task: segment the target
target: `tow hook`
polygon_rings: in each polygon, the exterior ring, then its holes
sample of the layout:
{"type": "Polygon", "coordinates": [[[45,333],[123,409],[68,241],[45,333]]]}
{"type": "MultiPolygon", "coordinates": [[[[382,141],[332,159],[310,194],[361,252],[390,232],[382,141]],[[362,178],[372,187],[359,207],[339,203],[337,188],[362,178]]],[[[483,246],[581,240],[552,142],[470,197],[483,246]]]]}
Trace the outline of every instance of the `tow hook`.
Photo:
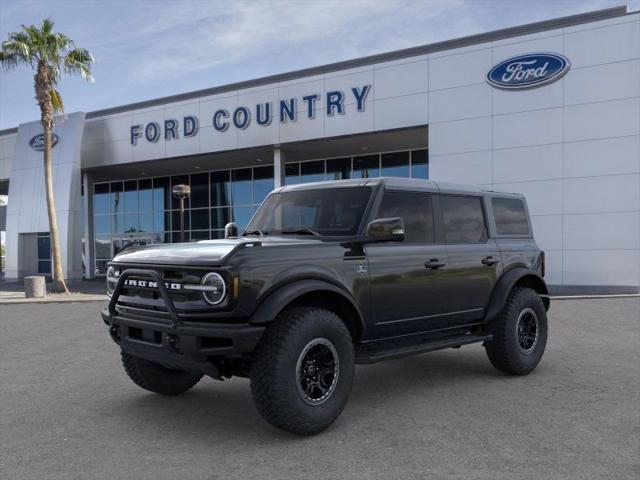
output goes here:
{"type": "Polygon", "coordinates": [[[109,332],[111,336],[114,341],[119,342],[121,339],[119,330],[119,326],[115,325],[113,325],[109,328],[109,332]]]}
{"type": "Polygon", "coordinates": [[[177,336],[173,335],[167,335],[167,342],[170,350],[175,353],[179,353],[179,340],[177,336]]]}

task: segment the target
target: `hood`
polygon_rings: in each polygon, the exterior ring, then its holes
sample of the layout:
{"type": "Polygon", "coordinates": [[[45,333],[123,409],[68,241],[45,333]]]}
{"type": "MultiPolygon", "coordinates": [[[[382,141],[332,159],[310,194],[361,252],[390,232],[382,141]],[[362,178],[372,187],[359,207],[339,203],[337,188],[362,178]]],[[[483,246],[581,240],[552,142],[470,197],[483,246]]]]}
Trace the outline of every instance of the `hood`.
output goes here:
{"type": "Polygon", "coordinates": [[[272,246],[321,243],[321,240],[313,238],[285,237],[245,237],[214,240],[208,240],[192,243],[162,244],[132,247],[124,250],[113,258],[114,262],[132,264],[186,265],[221,266],[236,253],[245,248],[259,248],[272,246]]]}

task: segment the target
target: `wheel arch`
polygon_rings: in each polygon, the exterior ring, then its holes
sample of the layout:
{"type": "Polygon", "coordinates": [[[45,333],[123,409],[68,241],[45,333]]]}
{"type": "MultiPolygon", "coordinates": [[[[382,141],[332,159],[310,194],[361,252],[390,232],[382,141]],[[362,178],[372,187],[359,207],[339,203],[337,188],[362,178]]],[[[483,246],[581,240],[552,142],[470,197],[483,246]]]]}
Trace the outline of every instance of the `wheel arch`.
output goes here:
{"type": "Polygon", "coordinates": [[[251,324],[265,324],[271,322],[285,309],[300,306],[309,306],[322,308],[333,311],[341,318],[351,333],[354,342],[360,341],[364,332],[364,325],[362,313],[349,293],[334,284],[322,280],[312,279],[305,279],[296,281],[279,287],[269,294],[259,305],[251,318],[251,324]]]}
{"type": "Polygon", "coordinates": [[[535,291],[540,295],[546,310],[548,311],[550,307],[549,290],[544,280],[536,273],[528,269],[522,268],[515,268],[504,273],[498,280],[494,288],[486,310],[485,319],[489,321],[496,317],[503,308],[513,288],[518,287],[530,288],[535,291]]]}

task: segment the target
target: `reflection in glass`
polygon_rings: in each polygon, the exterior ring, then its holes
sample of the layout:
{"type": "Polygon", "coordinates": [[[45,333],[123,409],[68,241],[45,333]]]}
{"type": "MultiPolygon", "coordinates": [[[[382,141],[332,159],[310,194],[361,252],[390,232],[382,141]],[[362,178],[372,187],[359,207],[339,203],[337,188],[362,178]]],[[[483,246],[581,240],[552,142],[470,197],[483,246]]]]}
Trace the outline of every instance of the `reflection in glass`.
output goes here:
{"type": "Polygon", "coordinates": [[[143,232],[152,232],[154,231],[153,227],[154,215],[151,213],[141,213],[139,216],[139,230],[143,232]]]}
{"type": "Polygon", "coordinates": [[[151,212],[153,209],[153,200],[152,179],[144,179],[138,181],[138,187],[139,209],[142,212],[151,212]]]}
{"type": "Polygon", "coordinates": [[[137,213],[128,213],[124,215],[124,232],[131,233],[139,231],[139,217],[137,213]]]}
{"type": "Polygon", "coordinates": [[[369,156],[353,157],[353,178],[372,178],[379,177],[380,175],[379,155],[367,155],[369,156]]]}
{"type": "Polygon", "coordinates": [[[251,184],[252,176],[251,168],[246,169],[242,169],[232,170],[231,174],[232,180],[232,205],[252,205],[252,188],[251,184]]]}
{"type": "Polygon", "coordinates": [[[296,184],[300,183],[299,171],[300,165],[299,163],[290,163],[285,165],[285,184],[288,185],[296,184]]]}
{"type": "Polygon", "coordinates": [[[38,259],[51,259],[51,244],[49,235],[40,235],[40,233],[37,237],[37,247],[38,259]]]}
{"type": "Polygon", "coordinates": [[[321,181],[325,181],[325,174],[324,170],[325,166],[325,162],[322,160],[319,161],[301,162],[300,167],[301,173],[301,177],[300,179],[301,183],[307,183],[321,181]]]}
{"type": "Polygon", "coordinates": [[[170,229],[170,216],[169,212],[163,212],[161,213],[154,213],[153,220],[154,224],[153,225],[153,231],[158,232],[162,232],[170,229]]]}
{"type": "Polygon", "coordinates": [[[411,170],[411,178],[429,179],[428,150],[415,150],[411,152],[411,161],[412,165],[411,170]]]}
{"type": "Polygon", "coordinates": [[[347,158],[331,159],[326,161],[326,166],[327,180],[336,180],[349,179],[351,176],[351,160],[348,156],[347,158]]]}
{"type": "Polygon", "coordinates": [[[123,202],[123,182],[111,182],[111,207],[110,211],[113,214],[123,213],[124,209],[123,202]]]}
{"type": "Polygon", "coordinates": [[[109,236],[96,236],[94,244],[95,248],[95,255],[97,259],[107,259],[105,260],[111,259],[111,240],[109,236]]]}
{"type": "Polygon", "coordinates": [[[38,263],[38,273],[47,275],[52,273],[51,272],[51,261],[49,260],[39,260],[38,263]]]}
{"type": "Polygon", "coordinates": [[[253,203],[261,203],[274,188],[273,166],[266,166],[264,167],[254,168],[253,177],[253,203]]]}
{"type": "Polygon", "coordinates": [[[128,213],[134,212],[138,212],[139,208],[138,196],[137,185],[137,180],[124,182],[124,211],[128,213]]]}
{"type": "MultiPolygon", "coordinates": [[[[172,229],[175,233],[175,231],[180,232],[181,228],[180,217],[180,210],[176,210],[171,212],[172,220],[172,229]]],[[[189,220],[190,216],[188,210],[185,210],[184,215],[184,228],[185,232],[190,229],[190,225],[189,220]]]]}
{"type": "Polygon", "coordinates": [[[108,182],[103,184],[98,184],[94,185],[93,209],[95,214],[110,214],[110,203],[109,186],[108,182]]]}
{"type": "Polygon", "coordinates": [[[105,234],[111,234],[111,215],[94,215],[94,230],[96,235],[105,234]]]}
{"type": "Polygon", "coordinates": [[[253,209],[251,206],[247,207],[241,206],[232,206],[233,216],[233,221],[237,223],[239,230],[246,228],[251,218],[253,213],[253,209]]]}
{"type": "Polygon", "coordinates": [[[398,152],[382,154],[381,157],[381,163],[382,167],[381,172],[382,176],[387,177],[402,177],[407,178],[410,176],[409,167],[409,152],[405,151],[406,152],[398,152]]]}
{"type": "Polygon", "coordinates": [[[219,172],[211,172],[210,176],[211,180],[211,207],[222,206],[226,206],[230,204],[230,171],[221,171],[219,172]]]}
{"type": "Polygon", "coordinates": [[[223,229],[227,223],[231,221],[230,209],[226,207],[221,208],[215,208],[211,209],[211,228],[216,229],[223,229]]]}
{"type": "Polygon", "coordinates": [[[209,207],[209,173],[202,173],[200,174],[191,174],[191,208],[209,207]]]}
{"type": "Polygon", "coordinates": [[[195,230],[209,230],[209,218],[210,216],[208,207],[203,209],[191,209],[191,228],[195,230]]]}
{"type": "Polygon", "coordinates": [[[210,239],[210,234],[209,230],[194,230],[188,233],[190,233],[190,240],[193,241],[206,240],[210,239]]]}
{"type": "Polygon", "coordinates": [[[170,182],[168,177],[163,177],[159,178],[153,178],[153,196],[154,212],[162,211],[170,208],[171,202],[170,182]]]}

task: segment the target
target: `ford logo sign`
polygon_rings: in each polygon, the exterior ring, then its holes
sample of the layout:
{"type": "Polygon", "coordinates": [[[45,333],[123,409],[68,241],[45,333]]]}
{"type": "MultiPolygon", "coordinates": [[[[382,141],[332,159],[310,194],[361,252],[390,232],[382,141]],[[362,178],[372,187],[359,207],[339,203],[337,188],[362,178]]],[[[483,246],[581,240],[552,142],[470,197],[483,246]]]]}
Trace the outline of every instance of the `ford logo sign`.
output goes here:
{"type": "MultiPolygon", "coordinates": [[[[29,144],[34,150],[39,151],[44,151],[45,145],[44,134],[38,134],[31,138],[29,144]]],[[[54,133],[52,133],[52,138],[51,144],[52,148],[58,143],[59,137],[54,133]]]]}
{"type": "Polygon", "coordinates": [[[494,87],[509,90],[526,89],[539,87],[550,83],[560,78],[566,74],[570,68],[570,63],[568,59],[560,54],[550,53],[533,53],[531,54],[521,55],[507,59],[493,67],[487,74],[487,82],[494,87]]]}

